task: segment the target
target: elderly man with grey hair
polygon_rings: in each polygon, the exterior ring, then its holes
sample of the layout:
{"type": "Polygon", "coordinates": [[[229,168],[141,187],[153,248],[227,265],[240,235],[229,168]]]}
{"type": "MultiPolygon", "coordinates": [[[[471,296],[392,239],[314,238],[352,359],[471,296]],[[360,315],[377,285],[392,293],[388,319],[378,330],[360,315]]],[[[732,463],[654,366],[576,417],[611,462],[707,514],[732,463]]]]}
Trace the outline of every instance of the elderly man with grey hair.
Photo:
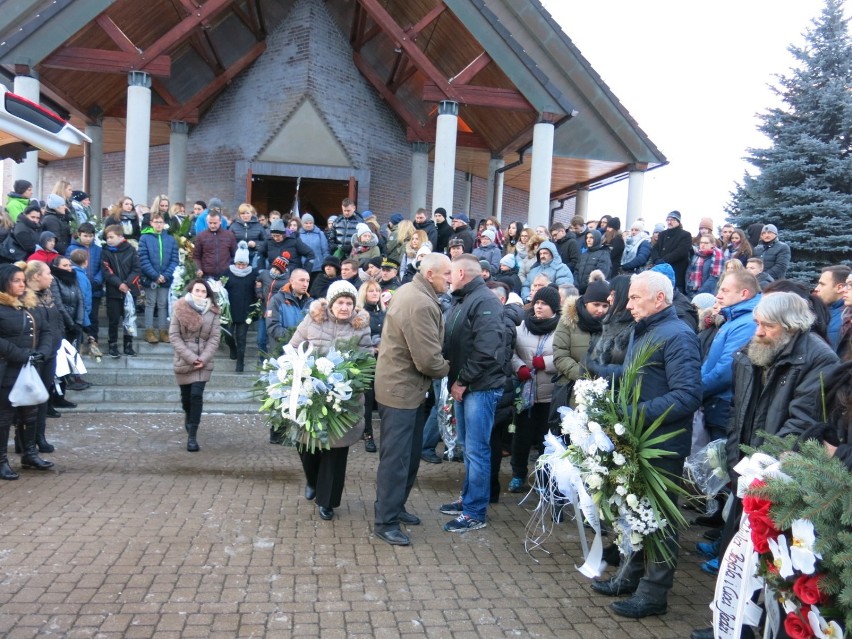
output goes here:
{"type": "MultiPolygon", "coordinates": [[[[813,425],[825,420],[822,411],[822,381],[833,372],[839,360],[828,344],[811,330],[815,318],[808,305],[799,295],[787,292],[765,294],[753,311],[755,332],[747,346],[739,350],[734,359],[734,392],[727,434],[727,464],[733,480],[733,468],[743,455],[740,449],[741,444],[757,447],[763,442],[761,432],[780,436],[801,435],[813,425]]],[[[741,501],[737,498],[726,522],[720,545],[723,552],[738,528],[742,509],[741,501]]],[[[713,628],[694,630],[691,639],[713,639],[713,628]]]]}
{"type": "MultiPolygon", "coordinates": [[[[636,322],[633,337],[625,357],[625,366],[629,366],[646,345],[656,347],[640,374],[641,388],[638,407],[645,413],[645,423],[649,425],[665,414],[657,434],[682,432],[666,442],[665,446],[673,455],[652,460],[653,465],[673,477],[681,477],[685,458],[690,452],[693,413],[700,407],[702,399],[700,350],[697,336],[686,323],[679,319],[672,302],[674,292],[671,280],[660,272],[647,271],[631,277],[627,308],[636,322]]],[[[612,579],[592,582],[592,590],[608,596],[632,594],[629,598],[613,602],[612,609],[619,615],[636,619],[667,613],[667,595],[673,584],[678,548],[677,540],[675,536],[668,541],[672,563],[646,561],[643,551],[635,552],[612,579]]],[[[676,501],[676,495],[669,493],[670,498],[676,501]]]]}

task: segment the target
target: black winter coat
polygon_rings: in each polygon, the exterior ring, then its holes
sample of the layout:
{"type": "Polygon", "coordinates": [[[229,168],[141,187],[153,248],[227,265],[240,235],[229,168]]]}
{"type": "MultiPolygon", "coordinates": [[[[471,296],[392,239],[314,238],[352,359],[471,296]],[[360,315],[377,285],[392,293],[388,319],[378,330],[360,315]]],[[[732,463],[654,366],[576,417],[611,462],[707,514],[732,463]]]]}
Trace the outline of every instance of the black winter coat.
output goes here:
{"type": "Polygon", "coordinates": [[[258,272],[255,268],[247,276],[239,276],[230,271],[226,273],[227,280],[225,287],[228,293],[228,297],[230,305],[232,322],[237,323],[245,322],[250,311],[250,307],[254,304],[256,299],[255,288],[258,272]]]}
{"type": "Polygon", "coordinates": [[[452,239],[458,238],[462,240],[464,249],[464,253],[472,253],[474,246],[474,236],[472,231],[469,226],[465,225],[453,230],[453,235],[452,239]]]}
{"type": "Polygon", "coordinates": [[[290,253],[289,264],[289,271],[298,268],[302,268],[310,273],[313,268],[315,257],[313,250],[298,237],[298,235],[292,236],[285,236],[281,243],[274,242],[271,238],[267,240],[265,246],[266,268],[271,267],[273,261],[285,252],[290,253]]]}
{"type": "Polygon", "coordinates": [[[659,234],[657,242],[652,249],[650,260],[652,264],[667,263],[672,266],[675,273],[676,286],[680,291],[685,292],[686,273],[689,266],[692,250],[692,238],[689,232],[679,226],[664,231],[659,234]]]}
{"type": "Polygon", "coordinates": [[[572,274],[576,273],[581,254],[576,235],[572,232],[566,232],[566,236],[555,242],[556,247],[562,262],[568,266],[572,272],[572,274]]]}
{"type": "Polygon", "coordinates": [[[656,434],[660,435],[684,429],[684,432],[663,444],[664,448],[674,452],[681,457],[685,457],[690,453],[693,415],[702,404],[701,361],[697,335],[678,318],[674,308],[670,306],[636,323],[633,340],[625,358],[625,365],[629,364],[643,345],[650,344],[658,346],[641,373],[641,389],[639,399],[639,409],[645,410],[645,424],[649,425],[669,410],[656,434]]]}
{"type": "Polygon", "coordinates": [[[606,278],[610,271],[611,265],[609,249],[604,248],[601,244],[601,235],[597,230],[591,231],[595,239],[593,246],[580,256],[574,279],[576,285],[581,295],[584,294],[589,282],[589,276],[595,270],[600,270],[606,278]]]}
{"type": "Polygon", "coordinates": [[[437,235],[437,242],[433,247],[433,252],[447,253],[449,240],[453,237],[453,230],[450,224],[445,220],[444,222],[436,225],[437,235]]]}
{"type": "Polygon", "coordinates": [[[679,290],[675,288],[673,299],[673,305],[676,311],[678,318],[690,326],[694,332],[698,333],[698,315],[697,310],[688,297],[679,290]]]}
{"type": "Polygon", "coordinates": [[[18,218],[14,227],[11,233],[17,245],[26,252],[28,256],[35,252],[42,229],[40,224],[34,222],[22,214],[18,218]]]}
{"type": "Polygon", "coordinates": [[[132,244],[125,240],[115,248],[107,246],[103,246],[102,258],[104,273],[104,279],[106,283],[106,298],[111,299],[123,299],[125,295],[118,290],[121,283],[126,284],[135,298],[140,293],[141,270],[137,253],[132,244]]]}
{"type": "Polygon", "coordinates": [[[759,431],[781,436],[800,435],[811,426],[822,421],[822,380],[829,377],[838,363],[838,359],[826,342],[812,332],[797,335],[781,352],[767,369],[753,365],[746,353],[746,346],[734,355],[733,396],[726,448],[729,474],[743,455],[739,448],[742,443],[758,447],[762,442],[759,431]]]}
{"type": "Polygon", "coordinates": [[[84,322],[85,306],[82,293],[79,287],[74,271],[57,273],[60,269],[51,266],[51,271],[54,275],[50,290],[54,301],[62,317],[64,330],[66,335],[73,335],[76,324],[82,326],[84,322]]]}
{"type": "Polygon", "coordinates": [[[434,250],[437,245],[438,239],[438,231],[434,221],[428,220],[422,224],[413,223],[415,230],[423,230],[427,235],[428,239],[434,250]]]}
{"type": "Polygon", "coordinates": [[[521,295],[522,283],[518,274],[518,267],[514,267],[507,271],[501,271],[494,276],[494,280],[505,284],[509,287],[511,291],[519,295],[521,295]]]}
{"type": "Polygon", "coordinates": [[[617,315],[607,316],[602,320],[602,330],[591,349],[584,363],[586,367],[593,375],[609,379],[614,376],[617,380],[621,376],[626,355],[636,325],[629,311],[623,311],[617,315]]]}
{"type": "Polygon", "coordinates": [[[0,292],[0,385],[6,394],[14,384],[20,371],[32,352],[40,352],[47,360],[56,352],[51,349],[50,325],[43,321],[37,309],[37,303],[34,292],[27,290],[21,301],[5,293],[0,292]]]}
{"type": "Polygon", "coordinates": [[[462,288],[452,293],[453,303],[446,322],[443,355],[450,363],[448,382],[450,386],[457,381],[472,391],[502,389],[505,382],[505,341],[503,317],[503,308],[500,302],[487,287],[481,276],[477,276],[462,288]]]}
{"type": "Polygon", "coordinates": [[[48,208],[41,221],[42,231],[51,231],[56,237],[55,251],[64,256],[71,242],[71,233],[69,217],[65,214],[48,208]]]}
{"type": "Polygon", "coordinates": [[[249,247],[250,264],[255,265],[255,255],[265,256],[266,252],[265,245],[266,241],[266,234],[265,230],[259,222],[256,217],[252,217],[248,222],[244,222],[238,217],[229,227],[236,237],[237,241],[255,242],[255,247],[249,247]]]}

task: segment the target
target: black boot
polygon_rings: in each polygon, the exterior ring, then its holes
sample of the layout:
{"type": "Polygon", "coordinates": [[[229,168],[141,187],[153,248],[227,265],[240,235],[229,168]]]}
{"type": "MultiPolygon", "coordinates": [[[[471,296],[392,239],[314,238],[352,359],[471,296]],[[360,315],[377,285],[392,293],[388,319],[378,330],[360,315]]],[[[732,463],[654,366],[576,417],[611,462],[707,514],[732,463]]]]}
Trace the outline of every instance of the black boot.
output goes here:
{"type": "Polygon", "coordinates": [[[234,338],[236,349],[236,363],[235,372],[244,372],[244,362],[246,347],[248,325],[244,323],[233,324],[234,334],[234,338]]]}
{"type": "Polygon", "coordinates": [[[15,454],[19,455],[23,453],[23,434],[20,426],[16,425],[15,428],[15,433],[14,444],[15,454]]]}
{"type": "Polygon", "coordinates": [[[0,428],[0,440],[3,444],[0,448],[0,480],[17,480],[20,476],[9,466],[8,461],[7,449],[10,426],[8,424],[0,428]]]}
{"type": "Polygon", "coordinates": [[[124,335],[124,352],[125,356],[134,357],[138,354],[133,349],[133,336],[124,335]]]}
{"type": "Polygon", "coordinates": [[[36,427],[35,423],[30,423],[22,425],[21,429],[23,433],[24,443],[24,452],[21,458],[21,464],[23,467],[32,468],[39,470],[46,470],[53,467],[53,463],[39,458],[36,442],[36,427]]]}
{"type": "Polygon", "coordinates": [[[199,425],[197,423],[193,424],[188,424],[188,434],[187,445],[186,449],[190,452],[198,452],[200,449],[196,439],[199,425]]]}
{"type": "Polygon", "coordinates": [[[121,355],[118,349],[117,343],[109,343],[109,348],[108,352],[111,358],[120,358],[121,355]]]}
{"type": "Polygon", "coordinates": [[[39,452],[44,453],[52,453],[55,451],[55,447],[46,440],[46,428],[47,404],[43,404],[38,407],[36,426],[36,441],[39,452]]]}

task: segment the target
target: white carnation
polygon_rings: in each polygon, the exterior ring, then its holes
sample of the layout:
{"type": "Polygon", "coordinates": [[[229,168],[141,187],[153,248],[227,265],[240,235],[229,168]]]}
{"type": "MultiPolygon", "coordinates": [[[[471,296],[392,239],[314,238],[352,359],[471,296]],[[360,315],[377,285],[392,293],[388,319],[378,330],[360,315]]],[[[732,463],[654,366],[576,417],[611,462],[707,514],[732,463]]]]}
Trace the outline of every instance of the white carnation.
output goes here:
{"type": "Polygon", "coordinates": [[[613,455],[613,461],[616,465],[621,466],[622,466],[626,463],[626,459],[623,454],[622,454],[618,452],[614,452],[613,455]]]}
{"type": "Polygon", "coordinates": [[[616,423],[614,426],[614,431],[617,436],[622,436],[626,433],[626,429],[624,425],[620,423],[616,423]]]}
{"type": "Polygon", "coordinates": [[[631,493],[632,494],[627,495],[626,499],[627,503],[630,507],[635,509],[638,505],[639,504],[639,500],[636,495],[631,493]]]}
{"type": "Polygon", "coordinates": [[[586,478],[586,483],[589,488],[593,490],[600,489],[603,484],[603,480],[601,476],[597,474],[591,474],[586,478]]]}

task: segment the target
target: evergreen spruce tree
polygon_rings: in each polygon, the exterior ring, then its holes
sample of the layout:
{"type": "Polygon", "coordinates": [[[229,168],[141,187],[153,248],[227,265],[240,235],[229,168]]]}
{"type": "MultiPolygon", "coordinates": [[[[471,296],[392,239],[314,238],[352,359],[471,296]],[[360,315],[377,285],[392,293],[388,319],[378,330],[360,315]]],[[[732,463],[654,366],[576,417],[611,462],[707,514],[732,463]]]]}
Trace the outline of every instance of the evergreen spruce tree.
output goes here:
{"type": "Polygon", "coordinates": [[[742,182],[738,184],[726,209],[731,221],[744,229],[754,223],[773,223],[778,227],[780,240],[789,244],[792,250],[792,261],[787,277],[814,282],[821,267],[832,264],[849,263],[852,258],[852,42],[843,12],[844,0],[826,0],[822,13],[805,33],[805,46],[789,48],[797,63],[786,76],[778,76],[778,85],[772,89],[782,100],[783,104],[762,114],[759,128],[770,140],[769,148],[749,149],[747,161],[759,171],[746,173],[742,182]]]}

